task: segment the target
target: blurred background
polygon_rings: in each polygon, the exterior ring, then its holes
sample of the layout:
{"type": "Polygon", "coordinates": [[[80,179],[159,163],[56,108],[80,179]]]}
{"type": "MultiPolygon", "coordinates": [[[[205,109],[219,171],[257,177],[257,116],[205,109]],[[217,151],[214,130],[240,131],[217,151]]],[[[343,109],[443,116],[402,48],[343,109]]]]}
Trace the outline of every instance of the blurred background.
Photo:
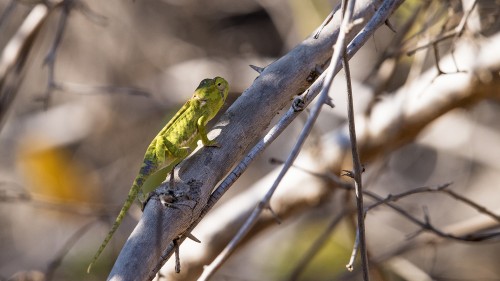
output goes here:
{"type": "MultiPolygon", "coordinates": [[[[258,74],[247,65],[265,66],[282,56],[317,29],[338,1],[315,0],[161,1],[73,0],[50,8],[47,19],[33,40],[24,60],[23,77],[9,94],[14,96],[12,104],[1,96],[0,168],[0,280],[101,280],[105,278],[122,246],[142,213],[137,206],[132,208],[91,275],[85,273],[88,263],[110,227],[136,175],[147,146],[155,135],[189,97],[202,79],[223,76],[230,82],[230,94],[225,109],[249,86],[258,74]]],[[[366,174],[368,188],[384,196],[422,186],[453,182],[452,189],[489,209],[499,212],[500,188],[500,126],[498,122],[500,106],[497,100],[486,100],[471,108],[455,110],[437,120],[415,141],[369,164],[366,174]]],[[[269,230],[270,234],[253,241],[233,257],[216,280],[285,280],[297,262],[330,220],[332,212],[338,212],[338,196],[332,195],[332,199],[317,204],[306,212],[269,230]]],[[[432,246],[410,252],[396,264],[375,265],[374,280],[500,280],[498,264],[500,245],[496,243],[454,243],[432,246]],[[410,272],[409,277],[395,269],[410,272]],[[420,279],[419,273],[432,279],[420,279]]],[[[388,27],[382,27],[351,61],[358,113],[368,112],[371,106],[405,83],[415,59],[406,56],[398,61],[390,79],[380,77],[380,58],[388,58],[387,51],[395,35],[388,27]]],[[[407,34],[416,42],[415,35],[436,36],[445,28],[450,30],[456,27],[473,1],[407,1],[390,21],[398,32],[419,8],[424,11],[407,34]]],[[[349,275],[345,269],[353,243],[352,217],[346,217],[331,235],[321,251],[300,276],[299,280],[357,280],[358,274],[349,275]]],[[[379,208],[367,217],[369,248],[375,258],[419,230],[389,209],[379,208]]],[[[449,225],[477,215],[475,210],[444,196],[425,194],[402,200],[400,205],[421,217],[427,211],[436,225],[449,225]]],[[[267,150],[252,165],[223,200],[227,200],[276,168],[269,158],[285,159],[305,119],[299,119],[267,150]]],[[[0,47],[3,51],[38,2],[0,0],[0,47]]],[[[313,149],[318,138],[343,124],[346,118],[344,76],[341,72],[335,82],[334,109],[325,109],[306,148],[313,149]]],[[[485,37],[499,32],[497,1],[478,1],[476,8],[477,30],[471,24],[467,32],[485,37]]],[[[421,71],[434,67],[433,56],[429,52],[423,55],[421,71]]],[[[448,40],[439,46],[444,55],[451,49],[452,43],[448,40]]],[[[480,40],[470,34],[470,40],[480,40]]]]}

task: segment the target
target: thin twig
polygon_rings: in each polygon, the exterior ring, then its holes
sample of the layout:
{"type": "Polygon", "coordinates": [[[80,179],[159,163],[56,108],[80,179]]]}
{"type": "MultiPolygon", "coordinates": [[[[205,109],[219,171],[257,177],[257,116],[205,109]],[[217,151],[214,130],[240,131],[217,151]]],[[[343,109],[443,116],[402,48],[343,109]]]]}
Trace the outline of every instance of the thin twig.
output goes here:
{"type": "MultiPolygon", "coordinates": [[[[445,17],[446,8],[445,5],[438,5],[442,2],[432,1],[421,1],[421,14],[427,16],[420,25],[414,27],[418,29],[418,31],[411,31],[414,32],[410,35],[406,36],[404,40],[401,45],[401,54],[409,55],[403,50],[407,50],[413,47],[411,43],[416,39],[414,38],[420,37],[429,31],[430,27],[439,22],[445,17]]],[[[416,43],[415,46],[420,44],[416,43]]],[[[416,40],[419,42],[422,40],[416,40]]]]}
{"type": "Polygon", "coordinates": [[[500,216],[494,213],[488,209],[483,206],[482,206],[463,196],[458,194],[451,190],[444,188],[443,188],[438,191],[444,192],[454,198],[465,203],[466,204],[475,209],[479,212],[491,217],[492,218],[500,223],[500,216]]]}
{"type": "MultiPolygon", "coordinates": [[[[443,238],[459,241],[466,242],[480,242],[485,240],[490,239],[499,235],[499,233],[494,233],[490,235],[484,236],[486,235],[467,235],[457,236],[452,234],[446,233],[433,226],[429,221],[422,221],[414,217],[404,210],[403,209],[388,201],[386,201],[385,204],[415,224],[421,227],[421,231],[429,231],[443,238]]],[[[365,191],[364,194],[378,201],[382,201],[385,199],[380,196],[374,193],[369,191],[365,191]]]]}
{"type": "Polygon", "coordinates": [[[459,71],[455,57],[454,53],[455,55],[456,44],[458,40],[462,35],[467,25],[467,22],[472,13],[476,6],[478,1],[474,0],[470,8],[466,10],[464,15],[461,20],[461,21],[457,27],[458,32],[455,35],[452,41],[450,52],[450,54],[453,60],[456,70],[457,68],[457,72],[459,71]]]}
{"type": "MultiPolygon", "coordinates": [[[[465,236],[469,237],[473,235],[484,240],[489,238],[500,237],[499,233],[486,232],[485,234],[477,234],[497,227],[498,223],[478,214],[477,216],[444,226],[443,227],[443,232],[452,232],[459,236],[465,236]]],[[[395,249],[391,249],[380,255],[374,259],[378,264],[394,257],[401,255],[408,251],[415,249],[421,249],[426,246],[435,245],[438,243],[444,244],[443,243],[452,241],[452,240],[443,238],[438,236],[433,236],[431,232],[429,235],[423,235],[403,245],[398,245],[395,249]]],[[[500,208],[495,211],[500,213],[500,208]]]]}
{"type": "MultiPolygon", "coordinates": [[[[415,25],[418,17],[421,13],[422,5],[419,5],[413,12],[411,16],[399,28],[398,32],[394,36],[389,46],[387,47],[374,65],[371,71],[364,80],[364,84],[368,82],[372,79],[376,80],[374,95],[378,96],[387,89],[388,84],[394,75],[397,66],[397,62],[403,54],[400,50],[403,40],[408,37],[409,33],[415,25]],[[390,65],[390,71],[385,71],[386,67],[383,65],[390,65]]],[[[371,102],[374,103],[375,99],[371,102]]],[[[367,107],[371,108],[372,106],[367,107]]]]}
{"type": "Polygon", "coordinates": [[[438,43],[448,39],[454,38],[454,41],[462,35],[466,27],[466,23],[477,3],[477,0],[475,0],[471,6],[471,8],[466,11],[459,24],[453,29],[446,32],[435,38],[408,51],[405,53],[409,56],[413,55],[416,52],[420,50],[425,49],[438,43]]]}
{"type": "Polygon", "coordinates": [[[439,75],[445,74],[445,72],[441,70],[440,66],[439,65],[440,58],[439,53],[439,51],[437,43],[433,43],[432,46],[434,57],[434,61],[436,68],[438,72],[436,77],[441,76],[439,75]]]}
{"type": "Polygon", "coordinates": [[[357,212],[357,223],[358,225],[356,235],[360,237],[355,241],[360,243],[361,262],[363,271],[363,280],[367,281],[370,280],[369,275],[369,266],[367,254],[365,230],[364,217],[362,178],[362,174],[363,170],[360,159],[356,137],[354,113],[353,97],[350,72],[347,56],[344,52],[343,59],[343,65],[346,77],[348,104],[348,123],[352,154],[354,175],[357,212]]]}
{"type": "Polygon", "coordinates": [[[335,7],[332,12],[328,15],[320,26],[317,30],[314,36],[315,39],[318,39],[320,35],[320,34],[324,28],[332,19],[335,12],[338,8],[339,7],[335,7]]]}
{"type": "Polygon", "coordinates": [[[462,202],[467,205],[477,210],[478,212],[488,216],[497,221],[500,222],[500,216],[494,213],[488,209],[473,201],[447,188],[452,184],[450,183],[445,183],[445,184],[438,186],[434,188],[429,187],[425,187],[415,188],[408,191],[397,194],[390,194],[384,199],[373,204],[369,206],[365,209],[365,213],[374,208],[380,205],[390,201],[396,201],[404,197],[415,194],[424,193],[442,193],[446,194],[455,199],[462,202]]]}
{"type": "Polygon", "coordinates": [[[350,272],[352,272],[354,269],[354,265],[357,255],[359,248],[360,243],[359,240],[360,239],[359,234],[357,229],[356,231],[355,240],[349,261],[347,265],[346,264],[346,269],[350,272]]]}
{"type": "Polygon", "coordinates": [[[445,188],[451,185],[451,183],[446,183],[434,188],[428,187],[428,186],[416,188],[414,188],[410,190],[396,194],[390,194],[386,196],[387,197],[381,200],[377,200],[377,202],[372,204],[365,209],[365,213],[375,208],[388,202],[393,202],[398,201],[398,200],[411,195],[422,193],[429,193],[437,191],[440,191],[445,188]]]}

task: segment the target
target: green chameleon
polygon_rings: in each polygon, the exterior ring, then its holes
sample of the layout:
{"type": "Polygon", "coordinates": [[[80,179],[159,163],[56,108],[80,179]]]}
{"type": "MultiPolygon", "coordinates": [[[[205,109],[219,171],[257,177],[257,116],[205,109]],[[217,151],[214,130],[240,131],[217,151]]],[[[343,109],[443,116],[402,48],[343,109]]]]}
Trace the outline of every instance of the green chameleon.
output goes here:
{"type": "Polygon", "coordinates": [[[102,252],[121,223],[131,205],[141,191],[144,184],[149,177],[160,170],[165,174],[172,170],[175,166],[188,156],[196,146],[198,140],[201,139],[204,146],[219,146],[216,141],[208,139],[206,131],[206,123],[216,115],[223,105],[227,97],[229,90],[228,82],[224,78],[216,77],[215,78],[202,80],[194,93],[193,97],[186,102],[183,106],[158,134],[147,148],[142,165],[134,181],[127,198],[114,223],[111,229],[93,258],[87,270],[88,273],[102,252]]]}

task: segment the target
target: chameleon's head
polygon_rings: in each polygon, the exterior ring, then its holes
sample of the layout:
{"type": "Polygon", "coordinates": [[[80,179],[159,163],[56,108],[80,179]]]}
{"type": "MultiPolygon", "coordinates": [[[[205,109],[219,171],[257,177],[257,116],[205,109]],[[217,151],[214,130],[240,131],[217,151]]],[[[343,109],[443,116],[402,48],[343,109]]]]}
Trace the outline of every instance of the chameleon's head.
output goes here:
{"type": "Polygon", "coordinates": [[[195,94],[198,98],[208,100],[215,101],[219,101],[221,106],[225,101],[228,95],[229,91],[229,84],[224,78],[220,77],[216,77],[212,79],[205,79],[201,81],[198,87],[195,92],[195,94]]]}

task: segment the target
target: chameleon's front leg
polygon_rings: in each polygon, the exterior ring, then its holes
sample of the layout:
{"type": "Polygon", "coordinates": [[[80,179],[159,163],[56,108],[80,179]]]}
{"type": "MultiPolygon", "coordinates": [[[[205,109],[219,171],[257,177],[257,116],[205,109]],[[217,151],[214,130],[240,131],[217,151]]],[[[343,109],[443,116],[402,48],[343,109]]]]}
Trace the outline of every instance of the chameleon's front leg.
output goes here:
{"type": "Polygon", "coordinates": [[[208,120],[207,116],[201,116],[197,121],[196,126],[197,124],[197,129],[201,139],[204,146],[216,147],[220,147],[220,145],[214,140],[209,140],[206,131],[206,123],[208,122],[207,118],[208,120]]]}
{"type": "Polygon", "coordinates": [[[177,159],[181,160],[185,158],[190,154],[191,150],[189,147],[177,147],[165,137],[161,135],[157,140],[155,148],[155,152],[159,167],[164,167],[170,165],[173,160],[177,159]]]}

